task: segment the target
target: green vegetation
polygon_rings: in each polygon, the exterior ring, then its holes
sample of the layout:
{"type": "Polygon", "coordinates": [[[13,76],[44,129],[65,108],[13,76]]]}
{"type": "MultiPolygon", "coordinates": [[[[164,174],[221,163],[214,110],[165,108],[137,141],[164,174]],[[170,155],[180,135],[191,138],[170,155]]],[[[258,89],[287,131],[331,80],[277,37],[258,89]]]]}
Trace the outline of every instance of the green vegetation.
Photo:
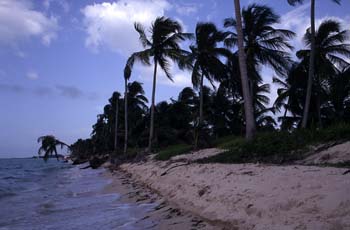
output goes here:
{"type": "Polygon", "coordinates": [[[150,65],[150,59],[153,59],[154,68],[152,94],[150,117],[150,125],[148,151],[151,153],[154,135],[155,96],[157,73],[157,67],[164,71],[165,75],[171,80],[173,79],[170,69],[170,60],[178,63],[183,61],[187,52],[187,51],[181,49],[180,42],[193,37],[192,33],[182,33],[183,29],[181,23],[166,17],[157,17],[151,27],[149,28],[150,36],[148,37],[143,26],[135,21],[134,28],[139,34],[139,38],[140,42],[145,49],[145,50],[133,53],[128,59],[124,71],[124,78],[129,79],[133,68],[134,62],[139,61],[145,65],[150,65]]]}
{"type": "Polygon", "coordinates": [[[168,147],[164,149],[159,151],[155,157],[156,160],[163,160],[161,161],[168,160],[174,156],[183,154],[187,153],[193,149],[193,147],[189,145],[183,144],[178,144],[180,145],[176,145],[168,146],[168,147]]]}
{"type": "Polygon", "coordinates": [[[236,163],[254,163],[258,162],[279,164],[284,163],[289,163],[303,158],[305,153],[309,150],[308,146],[331,141],[346,140],[350,140],[350,124],[341,123],[325,129],[315,130],[317,129],[309,130],[297,130],[293,132],[281,131],[263,133],[259,133],[254,140],[247,142],[243,138],[239,137],[230,140],[226,142],[221,140],[218,144],[217,147],[228,150],[223,153],[200,161],[201,162],[236,163]]]}
{"type": "MultiPolygon", "coordinates": [[[[296,52],[297,59],[293,61],[294,52],[291,45],[291,40],[296,34],[292,31],[277,27],[281,18],[268,5],[251,4],[241,10],[235,0],[235,5],[242,16],[242,22],[238,23],[235,18],[225,18],[224,23],[224,30],[210,22],[199,22],[194,33],[183,33],[181,24],[175,20],[159,16],[148,31],[141,25],[135,22],[135,29],[144,48],[142,51],[133,53],[126,62],[123,74],[125,81],[124,99],[119,92],[114,92],[93,126],[91,137],[85,140],[80,139],[72,145],[72,155],[78,158],[88,159],[94,156],[113,152],[112,158],[117,158],[123,154],[129,158],[128,154],[136,150],[143,153],[149,152],[153,149],[160,149],[156,159],[165,160],[175,155],[182,154],[194,148],[203,148],[213,146],[227,149],[227,152],[206,160],[218,162],[252,162],[287,163],[301,158],[309,145],[336,140],[349,139],[350,133],[350,64],[346,61],[350,56],[349,31],[343,29],[340,23],[332,18],[322,21],[314,31],[307,30],[304,36],[304,48],[296,52]],[[155,104],[155,92],[158,70],[163,72],[171,81],[172,77],[171,68],[173,64],[182,69],[192,70],[192,87],[187,87],[181,90],[177,97],[155,104]],[[131,81],[132,68],[137,60],[142,64],[154,66],[152,95],[150,108],[141,82],[131,81]],[[277,98],[271,107],[271,84],[266,81],[269,76],[264,75],[263,67],[269,67],[274,73],[273,84],[278,86],[277,98]],[[188,47],[181,43],[187,39],[191,41],[188,47]],[[204,79],[208,80],[212,87],[203,84],[204,79]],[[244,136],[252,141],[245,142],[244,136]],[[245,68],[241,67],[242,62],[246,64],[245,68]],[[124,146],[124,151],[118,146],[124,146]]],[[[304,1],[300,0],[290,0],[290,5],[304,1]]],[[[134,153],[130,156],[140,156],[134,153]]]]}

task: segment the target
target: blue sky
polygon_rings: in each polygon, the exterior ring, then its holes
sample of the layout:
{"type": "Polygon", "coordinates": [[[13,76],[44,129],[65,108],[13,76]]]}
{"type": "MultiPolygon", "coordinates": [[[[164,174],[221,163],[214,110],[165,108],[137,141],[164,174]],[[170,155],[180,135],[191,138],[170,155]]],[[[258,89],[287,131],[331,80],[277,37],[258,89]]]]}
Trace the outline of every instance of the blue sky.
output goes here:
{"type": "MultiPolygon", "coordinates": [[[[123,91],[123,69],[127,57],[134,51],[141,49],[137,34],[133,28],[133,21],[139,21],[148,27],[157,16],[164,15],[179,20],[188,32],[193,32],[197,22],[213,21],[221,29],[223,19],[233,16],[233,0],[177,0],[128,0],[111,1],[93,0],[0,0],[0,140],[0,157],[19,157],[35,155],[38,147],[36,140],[41,135],[51,134],[70,144],[79,138],[88,138],[92,127],[96,120],[96,115],[100,113],[114,90],[123,91]]],[[[290,29],[298,33],[297,38],[291,42],[297,49],[303,47],[300,38],[309,24],[309,4],[292,7],[283,0],[241,0],[242,7],[251,3],[268,4],[281,16],[281,23],[275,27],[290,29]]],[[[159,73],[156,100],[160,101],[175,97],[184,86],[191,86],[189,73],[181,71],[174,67],[172,71],[174,76],[174,84],[166,79],[163,73],[159,73]]],[[[346,28],[350,30],[350,2],[346,0],[339,6],[327,0],[319,0],[316,9],[317,23],[328,17],[338,18],[346,28]]],[[[152,69],[136,65],[131,79],[143,82],[146,95],[150,98],[152,69]]],[[[269,69],[263,69],[265,82],[270,82],[273,74],[269,69]]],[[[272,85],[271,99],[275,97],[276,93],[272,85]]]]}

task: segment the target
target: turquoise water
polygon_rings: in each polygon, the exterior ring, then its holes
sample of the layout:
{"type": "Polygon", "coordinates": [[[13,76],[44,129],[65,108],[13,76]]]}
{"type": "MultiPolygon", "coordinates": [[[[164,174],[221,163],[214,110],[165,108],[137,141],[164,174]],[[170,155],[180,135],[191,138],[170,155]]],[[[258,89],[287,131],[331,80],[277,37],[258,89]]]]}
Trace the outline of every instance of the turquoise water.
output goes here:
{"type": "MultiPolygon", "coordinates": [[[[136,204],[124,203],[119,199],[119,194],[114,193],[108,194],[102,192],[104,187],[110,182],[107,178],[102,176],[103,169],[93,170],[89,169],[85,170],[78,169],[82,166],[74,166],[51,159],[46,163],[39,159],[0,159],[0,230],[11,229],[105,229],[140,229],[135,226],[146,214],[150,210],[154,207],[154,204],[146,204],[140,205],[136,204]]],[[[141,224],[146,228],[152,224],[145,221],[141,224]]]]}

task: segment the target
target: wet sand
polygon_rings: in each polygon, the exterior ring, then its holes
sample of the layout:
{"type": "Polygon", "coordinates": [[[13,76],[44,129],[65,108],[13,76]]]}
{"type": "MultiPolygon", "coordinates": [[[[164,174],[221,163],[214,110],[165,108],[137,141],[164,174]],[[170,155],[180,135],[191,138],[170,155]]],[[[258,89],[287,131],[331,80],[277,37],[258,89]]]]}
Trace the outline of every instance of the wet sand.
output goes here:
{"type": "Polygon", "coordinates": [[[223,226],[215,226],[198,217],[187,211],[184,211],[178,208],[178,206],[171,204],[153,190],[149,188],[144,184],[133,179],[130,173],[127,173],[120,170],[114,170],[112,171],[106,171],[105,176],[113,181],[103,189],[105,193],[117,193],[121,195],[120,200],[126,203],[136,203],[140,205],[146,205],[153,204],[156,206],[150,211],[140,220],[139,219],[135,225],[133,225],[140,229],[144,229],[143,225],[144,221],[152,222],[152,226],[146,229],[176,230],[199,229],[206,230],[223,229],[223,226]]]}

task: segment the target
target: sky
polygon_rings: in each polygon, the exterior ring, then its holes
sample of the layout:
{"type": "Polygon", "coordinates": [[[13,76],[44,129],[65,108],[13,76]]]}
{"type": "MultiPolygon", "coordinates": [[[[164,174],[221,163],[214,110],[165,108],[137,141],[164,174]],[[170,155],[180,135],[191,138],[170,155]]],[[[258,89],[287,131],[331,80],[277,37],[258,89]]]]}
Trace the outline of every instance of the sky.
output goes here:
{"type": "MultiPolygon", "coordinates": [[[[193,32],[197,22],[214,22],[221,30],[224,18],[234,16],[233,0],[119,0],[113,1],[97,0],[0,0],[0,157],[23,157],[35,155],[39,146],[36,139],[40,136],[51,134],[70,145],[80,138],[88,138],[97,115],[103,112],[103,108],[114,91],[123,92],[123,70],[126,60],[131,53],[142,49],[133,26],[133,22],[140,22],[148,28],[157,16],[165,16],[178,20],[183,26],[186,32],[193,32]]],[[[309,7],[308,0],[304,4],[293,7],[288,5],[286,0],[241,0],[242,8],[252,3],[265,4],[272,7],[281,17],[281,22],[274,27],[288,29],[297,33],[297,37],[291,41],[296,50],[303,48],[302,36],[309,24],[309,7]]],[[[191,86],[190,73],[181,71],[174,66],[172,70],[174,82],[169,81],[160,70],[157,81],[156,102],[176,97],[183,87],[191,86]]],[[[339,20],[346,29],[350,29],[350,1],[343,0],[341,7],[329,0],[318,0],[316,7],[317,24],[329,17],[339,20]]],[[[145,67],[137,63],[130,79],[142,82],[148,99],[151,93],[152,67],[145,67]]],[[[265,82],[270,83],[274,72],[263,67],[262,71],[265,82]]],[[[276,97],[276,86],[271,86],[271,101],[276,97]]]]}

